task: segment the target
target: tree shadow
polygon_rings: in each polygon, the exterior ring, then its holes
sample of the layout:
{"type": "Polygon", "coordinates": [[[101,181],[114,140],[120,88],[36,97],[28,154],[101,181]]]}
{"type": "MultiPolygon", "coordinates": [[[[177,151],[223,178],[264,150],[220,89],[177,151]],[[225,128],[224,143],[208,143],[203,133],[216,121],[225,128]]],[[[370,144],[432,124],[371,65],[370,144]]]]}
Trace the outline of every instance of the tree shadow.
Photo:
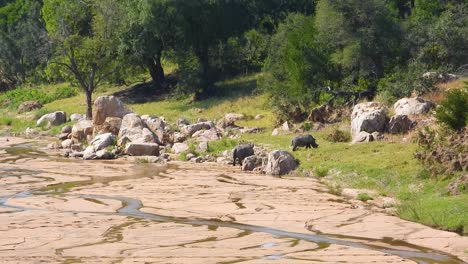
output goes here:
{"type": "MultiPolygon", "coordinates": [[[[207,109],[227,101],[234,101],[239,98],[252,95],[255,91],[257,87],[257,78],[254,76],[240,76],[240,77],[233,79],[217,82],[212,88],[206,99],[198,101],[189,102],[186,104],[181,104],[173,107],[172,109],[181,112],[187,111],[194,108],[207,109]]],[[[161,88],[156,86],[151,82],[137,83],[124,90],[112,94],[128,104],[139,104],[164,101],[175,97],[172,93],[177,82],[174,76],[168,76],[168,81],[166,86],[161,88]]]]}

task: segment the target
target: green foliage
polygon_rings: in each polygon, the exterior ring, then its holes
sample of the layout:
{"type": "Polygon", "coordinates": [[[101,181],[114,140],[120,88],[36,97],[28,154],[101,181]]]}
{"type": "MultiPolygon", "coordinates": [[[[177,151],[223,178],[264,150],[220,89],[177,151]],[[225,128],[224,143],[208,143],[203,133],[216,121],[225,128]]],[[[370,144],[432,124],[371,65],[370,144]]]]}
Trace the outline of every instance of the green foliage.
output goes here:
{"type": "Polygon", "coordinates": [[[367,193],[359,193],[357,197],[357,201],[358,200],[365,202],[370,201],[368,200],[373,200],[373,197],[367,193]]]}
{"type": "Polygon", "coordinates": [[[34,69],[44,62],[47,55],[48,44],[46,32],[40,14],[41,5],[39,1],[29,0],[17,0],[2,6],[0,4],[0,91],[3,90],[11,89],[25,82],[29,78],[40,75],[34,69]]]}
{"type": "Polygon", "coordinates": [[[218,141],[210,142],[208,145],[208,152],[211,153],[220,154],[224,151],[227,150],[231,150],[240,143],[238,142],[240,141],[236,140],[227,138],[222,138],[222,139],[218,141]]]}
{"type": "Polygon", "coordinates": [[[460,66],[466,64],[468,57],[468,4],[460,2],[457,4],[444,4],[440,1],[424,1],[420,0],[416,6],[414,14],[411,18],[407,36],[408,47],[413,57],[420,63],[424,64],[429,69],[436,70],[442,67],[447,68],[456,69],[460,66]]]}
{"type": "Polygon", "coordinates": [[[307,17],[299,14],[289,15],[284,23],[280,25],[277,33],[273,36],[269,55],[264,70],[265,74],[261,86],[271,96],[271,103],[280,119],[300,119],[294,114],[309,107],[314,102],[319,102],[321,88],[330,80],[332,70],[327,56],[315,40],[315,36],[314,21],[312,17],[307,17]]]}
{"type": "Polygon", "coordinates": [[[77,89],[70,87],[56,87],[54,91],[48,92],[44,91],[40,89],[26,88],[19,88],[14,90],[8,91],[0,95],[0,102],[3,102],[7,104],[7,107],[16,109],[20,104],[26,101],[38,101],[45,104],[58,100],[71,97],[77,95],[77,89]]]}
{"type": "Polygon", "coordinates": [[[56,47],[53,57],[52,63],[58,65],[67,71],[69,75],[76,81],[85,93],[87,97],[87,116],[91,117],[92,98],[91,97],[96,88],[100,85],[103,80],[107,78],[120,67],[117,50],[119,42],[118,37],[121,27],[123,11],[117,0],[107,0],[92,2],[76,0],[65,1],[57,0],[45,0],[42,12],[48,32],[56,47]]]}
{"type": "Polygon", "coordinates": [[[440,105],[436,111],[436,117],[438,121],[444,124],[453,129],[458,130],[462,129],[468,125],[468,82],[464,89],[460,89],[452,90],[448,92],[446,98],[442,101],[440,105]]]}
{"type": "Polygon", "coordinates": [[[329,172],[329,168],[321,166],[322,167],[316,167],[314,170],[316,176],[319,177],[323,177],[327,176],[329,172]]]}
{"type": "Polygon", "coordinates": [[[340,68],[341,79],[349,86],[356,85],[360,78],[373,79],[382,77],[386,69],[395,65],[402,32],[395,16],[384,2],[379,0],[353,0],[347,1],[325,0],[319,2],[316,11],[316,18],[317,38],[321,46],[326,47],[327,51],[331,54],[331,58],[334,64],[340,68]]]}
{"type": "Polygon", "coordinates": [[[400,68],[395,68],[392,72],[388,74],[383,78],[379,80],[378,85],[378,91],[386,96],[396,98],[408,97],[414,92],[420,95],[435,90],[435,80],[428,78],[424,78],[423,75],[425,71],[425,67],[420,64],[413,63],[406,67],[400,68]]]}

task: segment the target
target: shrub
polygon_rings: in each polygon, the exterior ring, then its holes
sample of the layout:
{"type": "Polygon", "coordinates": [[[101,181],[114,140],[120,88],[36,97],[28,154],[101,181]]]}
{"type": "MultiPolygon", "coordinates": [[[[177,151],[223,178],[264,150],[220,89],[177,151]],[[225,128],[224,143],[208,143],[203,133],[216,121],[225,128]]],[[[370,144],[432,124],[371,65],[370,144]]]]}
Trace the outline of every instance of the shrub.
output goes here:
{"type": "Polygon", "coordinates": [[[351,135],[349,131],[344,131],[338,128],[339,127],[334,127],[330,133],[326,136],[326,139],[331,142],[337,143],[338,142],[349,142],[351,139],[351,135]]]}
{"type": "Polygon", "coordinates": [[[329,171],[329,169],[325,167],[316,167],[314,171],[315,171],[315,175],[318,177],[324,177],[328,175],[329,171]]]}
{"type": "Polygon", "coordinates": [[[358,200],[365,202],[370,201],[368,200],[373,200],[373,198],[367,193],[359,193],[357,197],[357,201],[358,200]]]}
{"type": "Polygon", "coordinates": [[[414,156],[420,160],[433,177],[445,177],[455,172],[465,170],[468,166],[467,160],[464,157],[468,156],[466,145],[466,139],[468,136],[468,129],[463,129],[459,131],[439,129],[440,130],[434,130],[428,128],[418,131],[417,141],[419,145],[419,149],[414,156]]]}
{"type": "Polygon", "coordinates": [[[441,102],[440,107],[437,108],[436,113],[436,117],[438,120],[440,122],[455,130],[459,130],[465,127],[468,123],[468,82],[464,89],[458,90],[453,90],[448,93],[446,99],[441,102]]]}

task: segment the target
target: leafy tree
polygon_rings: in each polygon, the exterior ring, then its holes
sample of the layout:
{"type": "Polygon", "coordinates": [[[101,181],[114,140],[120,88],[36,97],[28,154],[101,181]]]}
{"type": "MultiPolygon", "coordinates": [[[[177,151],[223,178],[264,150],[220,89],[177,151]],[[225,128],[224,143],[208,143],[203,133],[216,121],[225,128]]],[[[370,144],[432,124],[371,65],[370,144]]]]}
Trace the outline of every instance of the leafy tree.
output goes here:
{"type": "Polygon", "coordinates": [[[147,69],[151,76],[153,81],[157,87],[162,87],[165,81],[165,75],[162,63],[163,52],[173,49],[179,36],[177,27],[179,18],[175,9],[171,2],[166,0],[126,0],[124,4],[127,11],[126,20],[121,38],[121,43],[120,50],[133,64],[141,66],[147,69]]]}
{"type": "Polygon", "coordinates": [[[48,54],[47,50],[48,44],[47,33],[40,15],[41,3],[37,1],[27,0],[16,0],[0,8],[0,85],[6,86],[11,88],[25,82],[28,77],[35,74],[34,69],[40,64],[44,62],[48,54]]]}
{"type": "Polygon", "coordinates": [[[426,66],[426,68],[436,70],[442,68],[448,68],[453,70],[468,62],[468,4],[462,4],[450,6],[443,8],[438,1],[433,3],[434,7],[428,10],[415,8],[415,16],[412,21],[407,38],[410,45],[413,56],[418,62],[426,66]]]}
{"type": "Polygon", "coordinates": [[[99,85],[118,68],[116,57],[118,46],[118,33],[115,29],[121,28],[120,24],[123,12],[119,7],[117,0],[88,1],[74,0],[65,1],[57,0],[45,0],[44,5],[42,10],[47,29],[51,37],[55,44],[56,51],[53,59],[51,63],[59,65],[65,68],[69,73],[79,84],[86,95],[87,111],[87,118],[92,118],[92,94],[99,85]]]}
{"type": "Polygon", "coordinates": [[[333,80],[333,68],[325,51],[319,44],[315,38],[316,34],[313,17],[296,14],[287,17],[284,23],[280,24],[277,33],[273,36],[269,56],[264,68],[265,76],[262,82],[262,87],[270,94],[271,102],[277,113],[280,119],[287,119],[292,118],[299,121],[303,112],[314,102],[318,102],[320,98],[320,93],[329,80],[333,80]]]}
{"type": "MultiPolygon", "coordinates": [[[[384,76],[385,72],[395,66],[398,62],[399,49],[402,35],[402,31],[395,16],[382,0],[352,0],[348,1],[328,0],[323,0],[318,3],[316,14],[316,25],[318,33],[317,37],[321,46],[326,47],[328,53],[330,53],[334,64],[338,66],[345,86],[354,86],[362,79],[375,80],[384,76]]],[[[375,88],[375,83],[373,83],[371,88],[375,88]]]]}
{"type": "MultiPolygon", "coordinates": [[[[216,56],[220,43],[225,44],[230,39],[241,36],[245,31],[251,27],[253,18],[248,7],[250,3],[248,0],[233,1],[225,0],[220,1],[206,0],[195,0],[191,1],[179,0],[175,0],[175,6],[182,19],[181,25],[183,40],[179,44],[179,61],[192,61],[190,69],[194,69],[194,66],[199,65],[198,74],[191,74],[188,76],[199,76],[191,83],[196,83],[195,88],[196,99],[208,95],[212,92],[213,84],[220,76],[218,67],[213,67],[213,60],[219,59],[216,56]],[[197,58],[197,62],[184,58],[185,55],[193,58],[192,54],[197,58]]],[[[187,63],[181,63],[180,71],[183,72],[186,68],[182,67],[187,63]]]]}

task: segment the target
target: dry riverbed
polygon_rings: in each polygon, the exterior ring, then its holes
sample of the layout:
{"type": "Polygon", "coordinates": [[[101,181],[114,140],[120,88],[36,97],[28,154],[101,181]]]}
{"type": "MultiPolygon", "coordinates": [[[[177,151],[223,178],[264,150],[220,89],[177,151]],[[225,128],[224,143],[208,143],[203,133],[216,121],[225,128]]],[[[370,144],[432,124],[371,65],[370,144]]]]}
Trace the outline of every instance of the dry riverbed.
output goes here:
{"type": "Polygon", "coordinates": [[[62,158],[44,149],[46,142],[14,138],[0,138],[0,263],[37,263],[42,262],[75,263],[270,263],[463,263],[468,260],[468,238],[403,220],[366,207],[364,203],[346,201],[327,192],[326,188],[313,178],[278,178],[255,174],[241,173],[238,168],[207,163],[199,164],[176,162],[167,165],[135,164],[124,160],[108,161],[86,161],[62,158]]]}

